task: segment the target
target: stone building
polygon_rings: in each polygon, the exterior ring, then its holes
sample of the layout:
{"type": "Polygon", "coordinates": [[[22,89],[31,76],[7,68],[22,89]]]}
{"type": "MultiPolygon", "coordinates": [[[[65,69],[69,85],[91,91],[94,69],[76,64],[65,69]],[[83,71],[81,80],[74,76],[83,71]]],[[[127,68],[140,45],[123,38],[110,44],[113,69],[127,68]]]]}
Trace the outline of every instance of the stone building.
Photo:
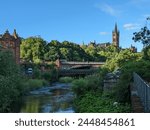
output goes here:
{"type": "Polygon", "coordinates": [[[137,53],[137,48],[131,44],[130,50],[135,53],[137,53]]]}
{"type": "Polygon", "coordinates": [[[8,50],[12,51],[13,54],[16,62],[18,65],[20,62],[20,48],[21,40],[17,33],[16,34],[16,30],[15,29],[12,35],[11,35],[7,29],[5,33],[0,35],[0,49],[3,50],[8,50]]]}
{"type": "Polygon", "coordinates": [[[117,24],[115,24],[115,28],[112,32],[112,44],[118,48],[119,48],[119,37],[120,33],[117,28],[117,24]]]}

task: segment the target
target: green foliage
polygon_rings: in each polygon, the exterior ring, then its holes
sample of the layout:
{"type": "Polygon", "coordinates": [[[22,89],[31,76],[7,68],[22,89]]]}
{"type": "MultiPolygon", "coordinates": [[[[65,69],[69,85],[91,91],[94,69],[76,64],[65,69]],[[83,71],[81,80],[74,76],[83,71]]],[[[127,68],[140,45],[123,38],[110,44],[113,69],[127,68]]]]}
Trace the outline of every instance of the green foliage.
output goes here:
{"type": "Polygon", "coordinates": [[[85,94],[86,92],[91,91],[97,91],[102,92],[102,84],[103,82],[101,78],[97,75],[89,75],[91,76],[87,76],[86,78],[81,78],[77,79],[72,82],[72,89],[75,93],[77,96],[81,96],[85,94]]]}
{"type": "Polygon", "coordinates": [[[148,81],[150,81],[149,76],[150,78],[150,68],[149,70],[150,66],[150,61],[144,60],[138,60],[140,61],[129,62],[123,66],[125,67],[122,68],[122,70],[124,73],[125,75],[126,73],[126,77],[130,77],[130,80],[134,71],[135,72],[138,73],[141,77],[148,81]]]}
{"type": "Polygon", "coordinates": [[[112,97],[114,97],[116,101],[125,103],[126,102],[130,102],[130,91],[129,93],[130,89],[129,86],[132,81],[133,76],[133,72],[135,72],[139,74],[142,78],[149,82],[150,81],[149,76],[150,78],[150,72],[149,67],[150,69],[150,61],[142,60],[138,60],[140,61],[132,61],[128,62],[122,66],[121,71],[122,69],[122,74],[117,84],[113,90],[112,97]]]}
{"type": "Polygon", "coordinates": [[[59,80],[59,82],[64,83],[71,83],[74,79],[75,78],[69,77],[60,77],[59,80]]]}
{"type": "Polygon", "coordinates": [[[11,111],[11,107],[12,103],[16,101],[19,95],[19,92],[16,85],[15,77],[9,76],[10,77],[5,77],[0,75],[0,112],[7,112],[11,111]]]}
{"type": "Polygon", "coordinates": [[[37,67],[35,66],[33,70],[33,77],[39,79],[40,79],[42,74],[41,75],[41,70],[37,67]]]}
{"type": "Polygon", "coordinates": [[[3,51],[5,52],[0,52],[0,75],[6,76],[17,75],[19,74],[19,67],[16,65],[14,57],[12,56],[12,52],[8,51],[3,51]]]}
{"type": "Polygon", "coordinates": [[[50,72],[43,72],[42,74],[42,78],[43,78],[48,81],[51,81],[52,79],[52,73],[50,72]]]}
{"type": "Polygon", "coordinates": [[[132,38],[135,42],[139,41],[137,42],[142,42],[143,46],[145,47],[150,45],[150,31],[147,26],[142,27],[144,28],[140,28],[142,29],[138,32],[133,33],[134,37],[132,38]]]}
{"type": "MultiPolygon", "coordinates": [[[[142,27],[144,28],[140,28],[142,29],[138,32],[134,32],[133,35],[134,35],[132,39],[135,41],[133,42],[141,42],[143,45],[143,51],[142,49],[143,53],[143,58],[147,60],[150,60],[150,31],[148,27],[146,26],[142,27]]],[[[148,17],[146,20],[150,20],[148,17]]]]}
{"type": "Polygon", "coordinates": [[[88,57],[84,50],[78,45],[74,43],[66,41],[65,41],[61,43],[59,41],[53,40],[51,42],[46,45],[46,49],[45,49],[46,51],[44,55],[45,60],[50,61],[55,61],[59,58],[61,59],[65,59],[69,61],[80,61],[87,60],[87,56],[88,57]]]}
{"type": "Polygon", "coordinates": [[[128,104],[122,104],[118,103],[117,105],[114,105],[115,100],[112,99],[105,96],[107,95],[104,94],[102,95],[97,92],[87,92],[83,97],[77,98],[75,100],[74,105],[77,107],[75,107],[77,112],[84,113],[105,113],[120,112],[120,113],[125,112],[130,112],[131,110],[130,105],[128,104]]]}
{"type": "Polygon", "coordinates": [[[54,68],[52,69],[51,69],[48,71],[43,72],[41,77],[46,80],[50,82],[54,82],[54,81],[58,80],[58,71],[54,68]]]}
{"type": "Polygon", "coordinates": [[[27,61],[31,61],[35,63],[41,63],[44,58],[45,49],[46,43],[42,38],[38,37],[29,37],[31,38],[24,39],[23,38],[22,43],[20,47],[21,49],[21,58],[27,61]]]}
{"type": "Polygon", "coordinates": [[[122,50],[118,53],[115,53],[113,57],[112,58],[108,58],[106,62],[105,67],[109,68],[109,70],[113,71],[118,68],[122,68],[124,65],[125,64],[128,62],[133,61],[137,61],[141,58],[141,54],[135,53],[134,53],[128,49],[124,49],[126,50],[122,50]]]}
{"type": "Polygon", "coordinates": [[[20,73],[19,68],[16,64],[11,52],[7,51],[0,51],[0,112],[8,112],[12,111],[12,104],[14,104],[19,98],[20,97],[22,88],[21,89],[20,82],[21,78],[20,77],[20,73]]]}
{"type": "Polygon", "coordinates": [[[87,84],[86,80],[82,78],[78,79],[77,79],[72,82],[72,89],[75,93],[78,97],[79,96],[85,94],[87,90],[86,91],[87,84]]]}
{"type": "Polygon", "coordinates": [[[150,45],[148,46],[147,46],[142,50],[143,54],[143,59],[148,60],[150,60],[150,45]]]}
{"type": "Polygon", "coordinates": [[[44,86],[47,86],[48,84],[48,82],[44,80],[40,79],[24,79],[21,84],[22,88],[23,86],[23,91],[26,92],[31,91],[29,90],[34,90],[40,88],[44,86]]]}

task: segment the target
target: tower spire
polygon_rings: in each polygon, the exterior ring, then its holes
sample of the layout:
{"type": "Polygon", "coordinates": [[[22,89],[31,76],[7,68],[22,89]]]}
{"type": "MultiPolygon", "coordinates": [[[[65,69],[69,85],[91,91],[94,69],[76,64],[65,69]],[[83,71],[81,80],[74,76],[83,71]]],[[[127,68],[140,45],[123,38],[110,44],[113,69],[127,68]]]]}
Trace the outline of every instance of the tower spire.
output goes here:
{"type": "Polygon", "coordinates": [[[117,23],[115,23],[115,27],[113,32],[112,33],[112,44],[117,47],[119,47],[119,36],[120,34],[117,27],[117,23]]]}
{"type": "Polygon", "coordinates": [[[16,29],[14,29],[13,35],[16,39],[18,36],[16,32],[16,29]]]}
{"type": "Polygon", "coordinates": [[[115,23],[115,30],[113,31],[118,32],[117,25],[117,23],[115,23]]]}

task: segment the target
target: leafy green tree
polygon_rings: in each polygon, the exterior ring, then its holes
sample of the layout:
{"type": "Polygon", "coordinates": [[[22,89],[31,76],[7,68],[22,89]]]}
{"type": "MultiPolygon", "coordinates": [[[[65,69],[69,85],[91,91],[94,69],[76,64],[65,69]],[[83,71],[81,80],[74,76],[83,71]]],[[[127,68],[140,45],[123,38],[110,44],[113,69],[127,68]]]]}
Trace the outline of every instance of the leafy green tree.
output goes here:
{"type": "Polygon", "coordinates": [[[7,51],[0,51],[0,112],[8,112],[12,111],[13,107],[15,102],[19,100],[20,95],[22,91],[22,89],[20,85],[20,80],[21,80],[20,76],[20,72],[19,68],[16,64],[13,56],[11,52],[7,51]]]}
{"type": "Polygon", "coordinates": [[[138,32],[133,33],[134,35],[133,39],[135,42],[139,41],[137,42],[142,42],[143,46],[145,47],[150,45],[150,31],[146,25],[145,27],[141,28],[142,29],[138,32]]]}
{"type": "Polygon", "coordinates": [[[60,46],[60,42],[56,40],[53,40],[45,46],[45,50],[44,59],[47,61],[56,61],[58,58],[60,54],[60,53],[59,49],[61,45],[60,46]]]}
{"type": "Polygon", "coordinates": [[[42,38],[38,37],[29,37],[31,38],[24,39],[22,40],[21,49],[21,58],[27,61],[31,61],[35,63],[41,63],[44,58],[45,48],[46,44],[46,40],[45,42],[42,38]]]}
{"type": "MultiPolygon", "coordinates": [[[[143,54],[143,58],[147,60],[150,60],[150,31],[148,27],[146,26],[148,25],[145,26],[142,28],[141,29],[139,32],[134,32],[133,35],[134,35],[132,39],[135,41],[133,42],[141,42],[143,45],[143,51],[142,49],[143,54]]],[[[150,21],[150,18],[145,19],[148,21],[149,19],[150,21]]]]}
{"type": "Polygon", "coordinates": [[[134,53],[129,49],[124,49],[126,50],[122,50],[118,53],[114,53],[113,57],[112,58],[108,58],[106,62],[106,66],[112,71],[123,66],[124,66],[125,63],[131,61],[136,61],[140,59],[141,58],[141,54],[139,53],[134,53]]]}

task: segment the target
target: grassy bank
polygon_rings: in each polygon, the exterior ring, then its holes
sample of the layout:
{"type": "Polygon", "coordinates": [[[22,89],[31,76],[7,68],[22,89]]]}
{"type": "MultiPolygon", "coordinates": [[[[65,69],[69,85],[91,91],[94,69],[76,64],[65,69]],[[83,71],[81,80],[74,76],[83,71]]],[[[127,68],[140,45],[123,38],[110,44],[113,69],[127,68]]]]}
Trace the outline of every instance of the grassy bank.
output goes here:
{"type": "Polygon", "coordinates": [[[49,85],[48,81],[41,79],[23,79],[21,85],[23,89],[23,92],[27,92],[28,91],[37,89],[44,86],[48,86],[49,85]]]}
{"type": "Polygon", "coordinates": [[[59,82],[64,83],[71,83],[74,79],[75,78],[69,77],[60,77],[59,80],[59,82]]]}

